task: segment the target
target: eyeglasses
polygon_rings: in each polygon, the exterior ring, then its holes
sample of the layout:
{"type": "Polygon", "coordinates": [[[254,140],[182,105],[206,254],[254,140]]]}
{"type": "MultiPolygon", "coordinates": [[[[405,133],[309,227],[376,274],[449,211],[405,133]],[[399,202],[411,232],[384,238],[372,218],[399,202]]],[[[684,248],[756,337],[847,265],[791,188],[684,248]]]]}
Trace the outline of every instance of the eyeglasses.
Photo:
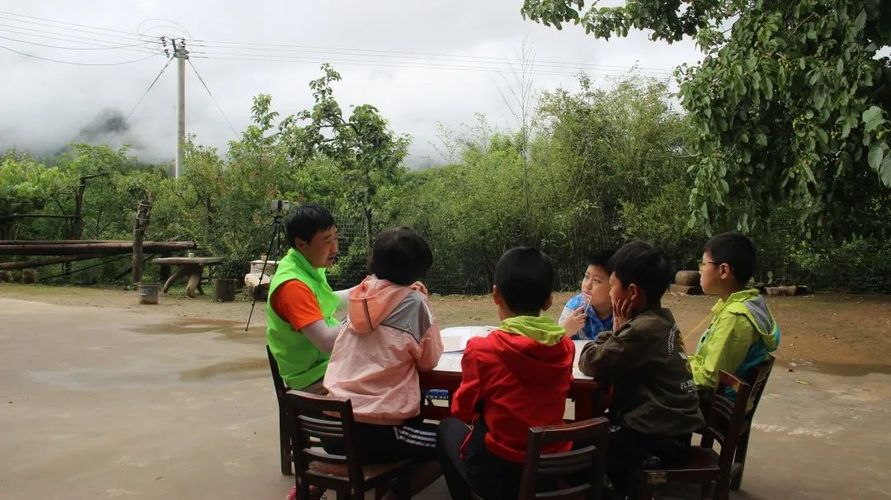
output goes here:
{"type": "Polygon", "coordinates": [[[704,268],[707,264],[720,265],[720,263],[715,261],[702,261],[698,262],[698,264],[699,269],[700,269],[704,268]]]}

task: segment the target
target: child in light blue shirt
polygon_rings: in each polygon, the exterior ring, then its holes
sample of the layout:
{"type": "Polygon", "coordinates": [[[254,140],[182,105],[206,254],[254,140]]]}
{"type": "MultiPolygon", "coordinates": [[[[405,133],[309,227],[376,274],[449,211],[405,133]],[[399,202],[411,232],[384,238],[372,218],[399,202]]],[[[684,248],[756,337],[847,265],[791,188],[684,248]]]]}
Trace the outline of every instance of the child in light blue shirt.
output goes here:
{"type": "Polygon", "coordinates": [[[581,285],[580,293],[570,298],[564,307],[558,322],[574,340],[594,340],[603,331],[611,331],[613,326],[612,307],[609,295],[609,274],[606,270],[608,262],[614,251],[601,251],[586,258],[587,267],[581,285]]]}

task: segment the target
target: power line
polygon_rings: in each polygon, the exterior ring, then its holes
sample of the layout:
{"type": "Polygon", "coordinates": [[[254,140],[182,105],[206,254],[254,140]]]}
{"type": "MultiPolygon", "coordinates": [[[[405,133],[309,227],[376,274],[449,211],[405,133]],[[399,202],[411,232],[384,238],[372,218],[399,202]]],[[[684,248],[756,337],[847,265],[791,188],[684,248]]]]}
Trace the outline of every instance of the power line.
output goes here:
{"type": "Polygon", "coordinates": [[[129,120],[139,105],[143,100],[155,84],[160,78],[163,73],[170,64],[173,58],[168,58],[167,63],[163,66],[161,70],[131,110],[126,117],[126,120],[129,120]]]}
{"type": "MultiPolygon", "coordinates": [[[[436,60],[394,57],[386,58],[382,56],[369,56],[361,54],[352,54],[353,59],[344,59],[337,56],[333,57],[328,57],[312,54],[303,55],[283,53],[257,53],[253,54],[236,52],[221,52],[193,50],[192,54],[218,59],[255,60],[318,62],[324,61],[363,65],[401,67],[491,71],[512,71],[514,64],[509,60],[502,60],[495,62],[458,61],[436,60]]],[[[567,66],[550,66],[536,63],[536,71],[542,74],[569,76],[577,75],[581,71],[606,75],[621,75],[633,70],[653,76],[670,76],[668,72],[657,72],[644,70],[638,67],[624,68],[612,68],[581,65],[577,67],[567,66]]]]}
{"type": "Polygon", "coordinates": [[[27,24],[32,24],[44,27],[87,33],[98,36],[104,36],[120,38],[123,37],[127,38],[140,39],[139,34],[115,29],[98,27],[55,20],[47,18],[14,13],[6,11],[0,11],[0,19],[27,24]],[[48,23],[57,24],[61,26],[54,26],[48,23]],[[39,22],[33,21],[28,19],[38,20],[39,22]]]}
{"type": "MultiPolygon", "coordinates": [[[[70,42],[85,45],[108,47],[112,47],[123,44],[129,43],[132,41],[118,41],[114,42],[107,40],[103,40],[62,33],[58,33],[4,24],[0,24],[0,32],[4,32],[19,35],[70,42]]],[[[145,44],[147,50],[149,44],[158,44],[161,42],[154,40],[144,40],[133,45],[145,44]]],[[[130,51],[135,49],[126,49],[130,51]]]]}
{"type": "Polygon", "coordinates": [[[237,138],[239,134],[217,101],[212,94],[205,81],[200,74],[197,69],[191,61],[191,59],[187,59],[190,65],[193,69],[200,82],[201,82],[208,94],[222,115],[237,138]]]}
{"type": "Polygon", "coordinates": [[[0,36],[0,39],[2,39],[38,46],[42,47],[72,50],[113,50],[145,45],[140,43],[129,45],[98,47],[75,47],[44,44],[37,42],[12,38],[3,36],[0,36]]]}
{"type": "Polygon", "coordinates": [[[51,62],[73,65],[88,66],[113,66],[129,64],[140,62],[162,54],[152,54],[143,58],[134,60],[109,63],[86,63],[60,60],[38,56],[0,45],[0,48],[28,57],[51,62]]]}
{"type": "MultiPolygon", "coordinates": [[[[211,41],[197,39],[192,41],[192,45],[209,49],[266,51],[268,53],[273,50],[277,53],[284,51],[290,51],[318,53],[328,53],[344,55],[356,55],[398,58],[419,59],[427,61],[431,58],[449,59],[465,63],[487,63],[504,64],[509,59],[487,56],[477,56],[443,53],[372,49],[333,47],[324,47],[288,44],[211,41]]],[[[553,66],[567,68],[576,68],[580,67],[615,70],[628,70],[627,66],[607,65],[580,62],[550,61],[536,61],[536,66],[553,66]]],[[[641,71],[671,73],[673,69],[650,67],[638,67],[641,71]]]]}
{"type": "MultiPolygon", "coordinates": [[[[325,62],[337,64],[392,68],[445,70],[450,71],[468,71],[496,73],[501,74],[512,70],[509,66],[494,67],[490,66],[473,66],[453,64],[386,61],[354,60],[348,59],[318,58],[291,56],[280,56],[270,55],[249,57],[230,54],[215,56],[205,52],[206,56],[198,55],[190,55],[190,57],[207,59],[237,61],[284,63],[309,63],[318,64],[325,62]]],[[[632,70],[607,72],[603,71],[596,72],[586,71],[581,68],[577,72],[536,70],[536,74],[556,76],[573,77],[583,72],[595,77],[609,77],[621,76],[632,70]]],[[[654,75],[658,76],[669,76],[667,75],[654,75]]]]}

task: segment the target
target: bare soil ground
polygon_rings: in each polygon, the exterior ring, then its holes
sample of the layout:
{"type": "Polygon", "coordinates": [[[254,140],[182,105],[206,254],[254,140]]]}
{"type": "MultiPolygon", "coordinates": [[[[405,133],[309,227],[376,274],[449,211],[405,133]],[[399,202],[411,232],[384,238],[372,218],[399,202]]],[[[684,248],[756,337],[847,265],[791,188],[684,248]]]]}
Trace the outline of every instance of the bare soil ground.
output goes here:
{"type": "MultiPolygon", "coordinates": [[[[283,499],[294,478],[279,474],[277,411],[264,350],[265,336],[263,304],[258,304],[250,329],[244,332],[250,302],[213,303],[208,296],[188,300],[179,289],[161,297],[159,305],[139,305],[137,292],[124,290],[0,284],[0,495],[1,499],[100,498],[168,499],[172,498],[283,499]]],[[[820,294],[811,297],[773,298],[768,300],[785,334],[778,356],[785,367],[773,371],[756,418],[742,491],[731,494],[731,499],[834,499],[891,498],[889,482],[891,435],[886,430],[891,411],[891,297],[820,294]]],[[[490,297],[432,297],[433,306],[442,326],[497,323],[490,297]]],[[[674,311],[691,350],[707,321],[713,298],[668,296],[664,303],[674,311]]],[[[443,500],[449,497],[441,479],[417,497],[421,500],[443,500]]],[[[569,294],[561,294],[555,302],[561,306],[569,294]]]]}
{"type": "MultiPolygon", "coordinates": [[[[813,366],[823,371],[845,375],[857,375],[874,372],[891,374],[891,295],[857,295],[830,293],[818,293],[810,296],[768,298],[768,303],[782,330],[781,348],[776,354],[780,362],[792,366],[813,366]]],[[[162,295],[158,306],[139,305],[136,292],[126,292],[119,288],[65,287],[0,283],[0,296],[25,300],[33,300],[56,304],[121,308],[147,314],[161,312],[187,318],[246,322],[251,306],[249,299],[240,295],[235,303],[213,303],[209,286],[207,295],[192,299],[186,297],[182,288],[173,287],[170,294],[162,295]]],[[[497,313],[489,296],[433,296],[432,305],[442,327],[479,324],[498,325],[497,313]]],[[[710,318],[709,311],[715,300],[711,297],[667,294],[663,301],[673,312],[684,335],[687,349],[692,351],[710,318]]],[[[258,303],[251,321],[252,329],[266,324],[263,303],[258,303]]],[[[571,294],[562,292],[555,297],[555,306],[546,313],[556,317],[571,294]]]]}

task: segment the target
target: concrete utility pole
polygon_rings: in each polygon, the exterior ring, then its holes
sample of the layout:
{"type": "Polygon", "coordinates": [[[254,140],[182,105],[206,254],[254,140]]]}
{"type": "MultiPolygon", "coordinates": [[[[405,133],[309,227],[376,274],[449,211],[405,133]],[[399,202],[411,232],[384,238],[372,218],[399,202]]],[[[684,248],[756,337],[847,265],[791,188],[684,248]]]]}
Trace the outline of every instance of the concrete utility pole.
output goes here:
{"type": "Polygon", "coordinates": [[[188,52],[186,49],[185,38],[178,40],[172,40],[174,48],[174,57],[178,59],[178,83],[177,106],[177,148],[175,164],[175,177],[178,178],[183,167],[185,134],[185,62],[188,58],[188,52]]]}

